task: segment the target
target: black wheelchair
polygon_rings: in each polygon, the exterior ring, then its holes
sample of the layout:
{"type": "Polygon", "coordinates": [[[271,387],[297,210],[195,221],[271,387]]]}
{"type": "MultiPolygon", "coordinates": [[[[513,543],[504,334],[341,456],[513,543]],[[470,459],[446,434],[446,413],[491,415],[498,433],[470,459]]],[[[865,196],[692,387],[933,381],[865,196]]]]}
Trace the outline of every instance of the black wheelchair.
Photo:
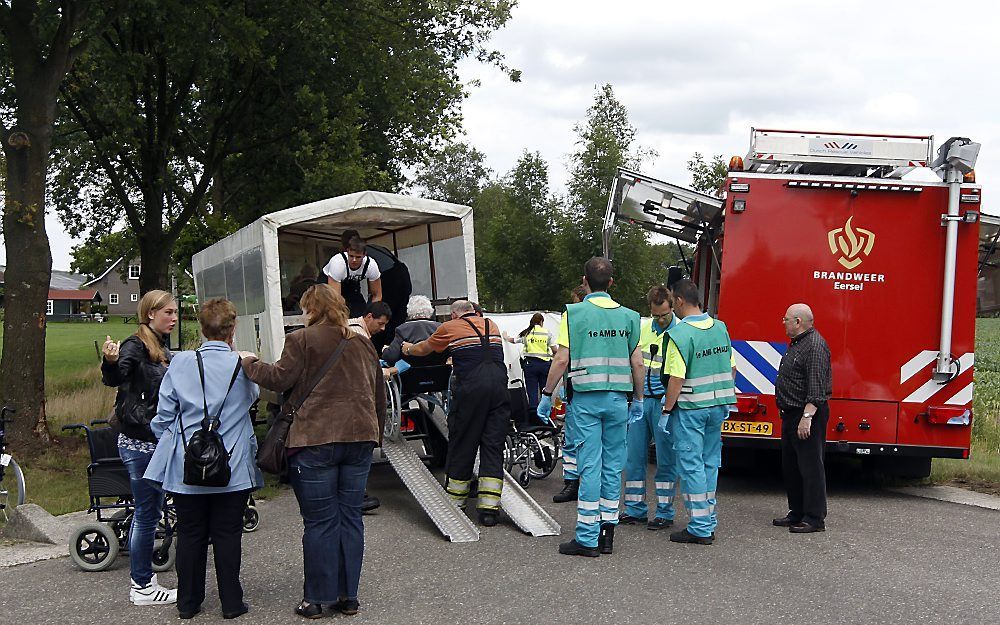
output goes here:
{"type": "Polygon", "coordinates": [[[505,439],[504,458],[504,469],[526,489],[532,479],[544,479],[553,472],[562,454],[562,427],[558,425],[544,425],[529,411],[527,395],[523,385],[517,385],[515,379],[515,385],[510,388],[511,430],[505,439]]]}
{"type": "MultiPolygon", "coordinates": [[[[88,512],[96,512],[96,521],[85,522],[71,533],[69,541],[69,553],[73,562],[84,571],[93,572],[105,570],[112,566],[120,552],[128,550],[130,532],[134,511],[129,474],[118,452],[116,431],[108,426],[107,420],[94,420],[89,425],[77,424],[64,426],[63,430],[84,430],[91,458],[87,471],[90,502],[88,512]]],[[[169,570],[173,566],[176,556],[174,541],[176,514],[172,502],[168,500],[155,534],[152,568],[156,572],[169,570]]]]}
{"type": "Polygon", "coordinates": [[[384,435],[392,440],[400,436],[412,443],[416,442],[422,446],[422,453],[417,453],[425,463],[434,468],[443,467],[446,461],[448,445],[446,416],[448,412],[450,399],[450,384],[452,369],[450,365],[413,366],[402,374],[394,376],[386,382],[388,398],[387,420],[384,435]]]}

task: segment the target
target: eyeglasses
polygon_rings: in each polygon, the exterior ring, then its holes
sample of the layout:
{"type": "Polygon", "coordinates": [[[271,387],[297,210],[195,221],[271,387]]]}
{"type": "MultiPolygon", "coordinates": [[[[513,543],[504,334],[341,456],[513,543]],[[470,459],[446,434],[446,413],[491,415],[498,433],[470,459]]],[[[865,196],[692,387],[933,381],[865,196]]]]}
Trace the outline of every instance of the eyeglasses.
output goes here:
{"type": "Polygon", "coordinates": [[[786,323],[794,320],[799,322],[800,318],[798,317],[783,317],[781,322],[786,323]]]}

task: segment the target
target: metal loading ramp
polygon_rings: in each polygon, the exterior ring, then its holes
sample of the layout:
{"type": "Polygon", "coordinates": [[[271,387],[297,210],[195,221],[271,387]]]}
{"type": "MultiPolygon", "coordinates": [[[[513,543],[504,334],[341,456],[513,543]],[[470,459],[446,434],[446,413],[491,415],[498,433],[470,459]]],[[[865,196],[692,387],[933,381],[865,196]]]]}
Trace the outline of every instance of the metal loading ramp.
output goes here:
{"type": "MultiPolygon", "coordinates": [[[[522,531],[536,537],[560,535],[561,527],[526,491],[508,472],[504,471],[504,485],[501,497],[501,508],[522,531]]],[[[447,440],[448,436],[446,417],[442,408],[437,402],[430,401],[426,398],[418,396],[417,400],[425,411],[431,416],[430,420],[447,440]]],[[[477,454],[474,472],[478,475],[479,459],[477,454]]]]}
{"type": "Polygon", "coordinates": [[[456,506],[438,481],[425,465],[416,452],[405,440],[400,431],[401,407],[398,383],[393,379],[386,384],[389,403],[382,450],[401,480],[442,534],[452,542],[474,542],[479,540],[479,530],[462,510],[456,506]]]}

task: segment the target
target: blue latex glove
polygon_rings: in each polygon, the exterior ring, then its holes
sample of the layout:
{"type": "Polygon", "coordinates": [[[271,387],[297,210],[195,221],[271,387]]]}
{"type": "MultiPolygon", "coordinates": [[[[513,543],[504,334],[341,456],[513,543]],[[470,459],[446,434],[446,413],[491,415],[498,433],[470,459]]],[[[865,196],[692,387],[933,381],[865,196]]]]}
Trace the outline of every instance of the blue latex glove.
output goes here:
{"type": "Polygon", "coordinates": [[[552,397],[549,395],[541,395],[536,413],[539,418],[545,424],[551,425],[552,397]]]}
{"type": "Polygon", "coordinates": [[[641,421],[643,417],[643,402],[633,400],[629,406],[628,415],[628,425],[641,421]]]}
{"type": "Polygon", "coordinates": [[[669,412],[663,412],[659,418],[657,426],[660,431],[667,432],[669,424],[670,414],[669,412]]]}
{"type": "Polygon", "coordinates": [[[402,374],[411,368],[410,364],[404,360],[400,360],[395,364],[398,374],[402,374]]]}

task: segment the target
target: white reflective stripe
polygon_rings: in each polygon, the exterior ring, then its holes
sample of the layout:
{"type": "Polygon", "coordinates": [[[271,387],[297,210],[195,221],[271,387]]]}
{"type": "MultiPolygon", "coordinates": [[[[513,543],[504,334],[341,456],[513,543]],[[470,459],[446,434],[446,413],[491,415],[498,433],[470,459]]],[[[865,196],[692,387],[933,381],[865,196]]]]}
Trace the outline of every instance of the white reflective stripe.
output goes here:
{"type": "Polygon", "coordinates": [[[678,401],[694,402],[693,403],[714,399],[721,399],[735,397],[735,390],[731,388],[699,393],[683,393],[679,396],[678,401]]]}
{"type": "Polygon", "coordinates": [[[564,455],[563,464],[563,468],[566,469],[576,469],[577,467],[577,463],[575,462],[567,462],[565,457],[564,455]]]}
{"type": "Polygon", "coordinates": [[[631,383],[632,379],[630,375],[610,375],[605,373],[599,374],[588,374],[576,376],[573,379],[574,383],[578,384],[597,383],[603,382],[614,383],[631,383]]]}
{"type": "Polygon", "coordinates": [[[658,496],[657,499],[659,504],[671,504],[673,500],[673,496],[658,496]]]}
{"type": "Polygon", "coordinates": [[[689,516],[693,518],[700,517],[704,517],[711,516],[712,512],[708,509],[690,509],[689,512],[689,516]]]}
{"type": "MultiPolygon", "coordinates": [[[[942,385],[931,379],[901,401],[912,402],[921,403],[927,401],[949,385],[942,385]]],[[[956,377],[970,368],[974,362],[974,353],[966,353],[958,359],[958,364],[959,370],[956,377]]]]}
{"type": "Polygon", "coordinates": [[[643,488],[645,485],[644,481],[625,481],[625,488],[643,488]]]}
{"type": "Polygon", "coordinates": [[[599,501],[599,505],[608,508],[612,508],[617,509],[619,505],[619,500],[612,500],[601,498],[599,501]]]}
{"type": "Polygon", "coordinates": [[[665,490],[673,489],[676,483],[672,482],[655,482],[656,489],[665,490]]]}
{"type": "Polygon", "coordinates": [[[579,368],[584,368],[592,366],[605,366],[630,367],[630,360],[626,358],[596,357],[587,357],[570,361],[570,367],[574,369],[579,368]]]}
{"type": "Polygon", "coordinates": [[[684,385],[692,387],[705,384],[730,381],[733,379],[731,372],[704,376],[696,378],[684,379],[684,385]]]}
{"type": "Polygon", "coordinates": [[[606,511],[602,511],[600,517],[602,521],[613,521],[618,520],[619,516],[618,509],[610,512],[606,511]]]}
{"type": "Polygon", "coordinates": [[[716,491],[710,491],[706,494],[708,499],[715,499],[716,497],[716,491]]]}
{"type": "Polygon", "coordinates": [[[962,406],[971,402],[973,398],[973,394],[974,384],[970,382],[965,388],[945,402],[945,404],[962,406]]]}
{"type": "Polygon", "coordinates": [[[775,388],[773,383],[759,371],[739,352],[734,350],[733,353],[735,357],[737,370],[754,388],[759,390],[761,394],[770,395],[775,395],[775,388]]]}
{"type": "Polygon", "coordinates": [[[900,384],[904,383],[915,375],[921,370],[935,360],[938,352],[931,350],[923,350],[900,368],[900,384]]]}
{"type": "Polygon", "coordinates": [[[769,342],[763,341],[747,341],[748,346],[753,349],[770,364],[775,371],[779,370],[782,355],[769,342]]]}
{"type": "Polygon", "coordinates": [[[591,502],[591,501],[578,500],[578,509],[585,510],[599,510],[599,502],[595,501],[591,502]]]}
{"type": "Polygon", "coordinates": [[[693,494],[688,494],[686,493],[682,495],[685,501],[694,502],[703,502],[708,500],[708,496],[707,493],[693,494]]]}
{"type": "Polygon", "coordinates": [[[584,524],[597,524],[600,520],[600,514],[589,515],[579,514],[578,512],[577,522],[584,524]]]}
{"type": "Polygon", "coordinates": [[[625,494],[624,499],[627,502],[640,502],[644,500],[644,495],[636,494],[625,494]]]}

